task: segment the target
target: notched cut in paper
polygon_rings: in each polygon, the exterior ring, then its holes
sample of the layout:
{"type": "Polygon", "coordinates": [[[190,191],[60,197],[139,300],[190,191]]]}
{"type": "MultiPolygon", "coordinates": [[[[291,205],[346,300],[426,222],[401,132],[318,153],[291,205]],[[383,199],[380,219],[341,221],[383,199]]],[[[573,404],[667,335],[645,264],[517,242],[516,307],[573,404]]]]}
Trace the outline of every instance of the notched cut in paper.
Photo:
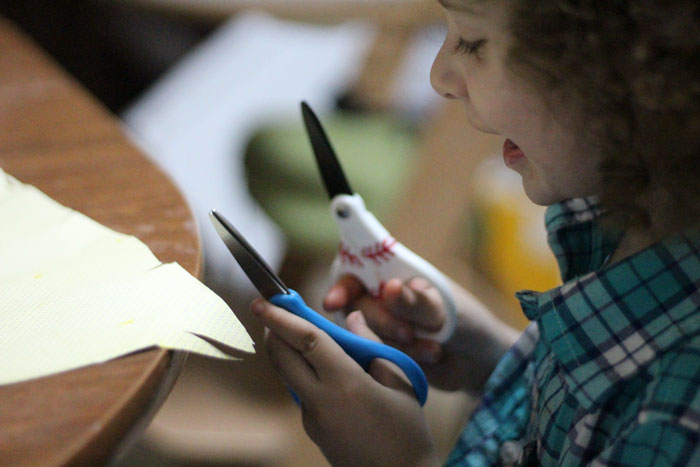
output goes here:
{"type": "Polygon", "coordinates": [[[59,204],[35,188],[21,183],[0,169],[0,340],[0,384],[13,383],[108,360],[154,346],[189,351],[216,358],[233,359],[254,351],[253,341],[225,302],[176,263],[162,264],[138,238],[113,231],[77,212],[59,204]]]}

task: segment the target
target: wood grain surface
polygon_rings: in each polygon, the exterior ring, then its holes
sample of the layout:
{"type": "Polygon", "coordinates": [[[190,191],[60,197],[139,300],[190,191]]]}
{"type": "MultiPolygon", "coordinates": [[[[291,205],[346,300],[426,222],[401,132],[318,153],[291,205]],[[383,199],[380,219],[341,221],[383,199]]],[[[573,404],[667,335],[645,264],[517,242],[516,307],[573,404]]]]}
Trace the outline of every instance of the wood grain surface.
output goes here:
{"type": "MultiPolygon", "coordinates": [[[[135,235],[147,244],[161,261],[178,263],[198,278],[201,273],[201,247],[194,219],[184,199],[171,182],[128,141],[118,121],[12,24],[0,17],[0,168],[23,182],[34,185],[59,202],[76,210],[115,230],[135,235]]],[[[107,362],[52,376],[0,387],[0,465],[94,465],[110,461],[148,421],[171,388],[184,356],[161,349],[152,349],[107,362]]]]}

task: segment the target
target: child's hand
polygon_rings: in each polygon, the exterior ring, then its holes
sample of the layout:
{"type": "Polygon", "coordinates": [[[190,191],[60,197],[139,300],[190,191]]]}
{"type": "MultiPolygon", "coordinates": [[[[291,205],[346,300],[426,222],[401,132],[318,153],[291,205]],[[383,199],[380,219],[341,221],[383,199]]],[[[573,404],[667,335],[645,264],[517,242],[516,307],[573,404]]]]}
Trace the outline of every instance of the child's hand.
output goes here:
{"type": "MultiPolygon", "coordinates": [[[[468,292],[455,287],[455,296],[457,304],[457,326],[451,340],[442,345],[432,339],[416,338],[416,329],[422,329],[431,332],[438,331],[443,324],[446,314],[440,293],[426,280],[418,277],[405,283],[398,279],[392,279],[385,284],[381,297],[372,298],[358,279],[350,276],[345,276],[332,286],[324,299],[324,308],[329,311],[344,311],[361,310],[370,328],[386,342],[410,355],[422,366],[430,383],[436,387],[451,390],[464,389],[474,392],[479,391],[503,352],[514,342],[517,333],[500,322],[468,292]]],[[[354,332],[351,324],[347,322],[347,327],[354,332]]]]}
{"type": "Polygon", "coordinates": [[[416,278],[404,284],[400,279],[391,279],[383,286],[381,298],[374,298],[369,295],[360,281],[352,276],[345,276],[332,286],[324,300],[324,308],[329,311],[342,311],[348,313],[354,310],[362,310],[369,327],[383,339],[393,345],[406,346],[417,361],[430,364],[440,360],[442,349],[435,341],[415,339],[415,331],[419,328],[429,332],[438,331],[444,323],[445,313],[442,300],[437,290],[431,287],[429,282],[421,278],[416,278]]]}
{"type": "MultiPolygon", "coordinates": [[[[411,387],[398,374],[393,372],[389,363],[378,359],[372,362],[369,375],[337,345],[327,334],[306,321],[263,300],[256,300],[250,308],[266,327],[265,343],[271,362],[292,390],[300,397],[304,429],[333,465],[439,465],[423,414],[411,387]]],[[[371,339],[380,340],[369,330],[360,312],[348,316],[348,323],[356,333],[371,339]]]]}

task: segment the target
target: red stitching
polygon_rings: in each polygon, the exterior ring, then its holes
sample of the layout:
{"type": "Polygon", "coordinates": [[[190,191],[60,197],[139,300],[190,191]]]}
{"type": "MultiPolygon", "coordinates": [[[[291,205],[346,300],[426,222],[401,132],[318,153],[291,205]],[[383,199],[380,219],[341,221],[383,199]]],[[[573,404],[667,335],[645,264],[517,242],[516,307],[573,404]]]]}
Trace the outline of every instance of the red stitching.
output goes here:
{"type": "Polygon", "coordinates": [[[393,248],[397,241],[390,237],[381,242],[364,248],[360,251],[362,256],[371,260],[378,264],[389,261],[391,256],[394,256],[393,248]]]}
{"type": "Polygon", "coordinates": [[[339,256],[342,263],[350,263],[351,265],[355,265],[359,267],[364,267],[363,262],[359,258],[359,257],[354,254],[347,248],[345,244],[341,243],[339,246],[339,256]]]}

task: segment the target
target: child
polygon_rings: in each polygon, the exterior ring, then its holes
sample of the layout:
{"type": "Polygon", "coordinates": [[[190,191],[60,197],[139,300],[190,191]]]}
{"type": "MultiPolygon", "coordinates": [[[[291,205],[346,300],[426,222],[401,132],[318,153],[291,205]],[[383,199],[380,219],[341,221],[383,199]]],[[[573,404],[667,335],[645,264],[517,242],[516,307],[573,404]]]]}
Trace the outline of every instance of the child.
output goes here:
{"type": "MultiPolygon", "coordinates": [[[[439,330],[444,318],[439,297],[425,280],[389,281],[380,300],[369,298],[355,278],[343,278],[328,291],[324,305],[329,310],[363,310],[348,314],[347,325],[353,332],[397,346],[419,360],[434,386],[482,393],[482,398],[446,463],[453,465],[531,464],[558,465],[700,465],[700,233],[699,222],[700,168],[700,6],[692,0],[439,0],[447,16],[448,34],[434,62],[430,80],[439,95],[464,102],[472,126],[504,136],[503,162],[521,175],[525,193],[535,203],[549,206],[545,219],[550,244],[560,266],[564,285],[543,293],[524,291],[517,294],[531,324],[519,338],[467,293],[454,286],[459,302],[459,323],[453,337],[443,345],[413,337],[416,329],[439,330]]],[[[329,337],[297,317],[260,300],[251,309],[269,329],[265,344],[275,368],[301,398],[304,427],[333,465],[439,465],[421,410],[405,383],[383,361],[376,361],[367,375],[329,337]]]]}

